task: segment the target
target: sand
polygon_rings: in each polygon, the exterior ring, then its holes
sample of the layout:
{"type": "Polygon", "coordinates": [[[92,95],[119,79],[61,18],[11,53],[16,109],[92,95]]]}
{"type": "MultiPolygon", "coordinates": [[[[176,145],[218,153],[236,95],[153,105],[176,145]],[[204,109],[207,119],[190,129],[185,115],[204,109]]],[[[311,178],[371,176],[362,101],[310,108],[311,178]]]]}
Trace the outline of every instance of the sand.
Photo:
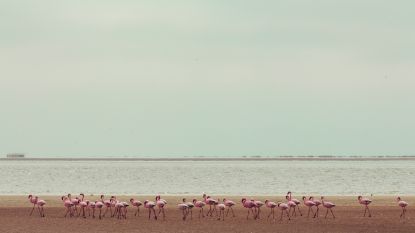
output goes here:
{"type": "MultiPolygon", "coordinates": [[[[318,233],[329,232],[383,232],[387,233],[396,232],[415,232],[415,216],[409,205],[406,219],[399,219],[400,210],[395,201],[395,197],[373,197],[374,204],[370,205],[372,213],[372,218],[362,217],[364,208],[357,203],[356,197],[326,197],[326,199],[336,203],[334,211],[337,219],[324,218],[325,208],[320,209],[320,218],[316,219],[297,216],[288,221],[285,217],[283,221],[275,220],[267,220],[268,208],[262,208],[262,215],[260,220],[246,219],[246,211],[239,203],[240,197],[232,197],[233,201],[238,201],[238,205],[235,209],[236,217],[227,216],[224,221],[219,221],[213,217],[199,219],[194,209],[193,220],[182,221],[180,212],[176,207],[182,198],[175,196],[163,196],[168,202],[166,213],[168,218],[164,221],[147,220],[147,209],[142,208],[138,218],[133,215],[133,208],[129,206],[129,211],[126,221],[108,217],[101,220],[89,218],[64,218],[64,209],[58,196],[41,196],[47,203],[45,210],[46,218],[40,218],[38,212],[34,212],[33,216],[29,216],[31,206],[26,196],[0,196],[0,232],[6,232],[10,233],[17,232],[21,233],[37,232],[41,233],[56,232],[148,232],[235,232],[247,233],[254,232],[314,232],[318,233]]],[[[274,201],[283,200],[282,197],[262,197],[253,197],[260,200],[270,199],[274,201]]],[[[415,203],[415,197],[403,197],[408,203],[415,203]]],[[[96,200],[97,196],[86,196],[90,200],[96,200]]],[[[307,212],[306,207],[300,206],[303,214],[307,212]]],[[[150,197],[135,197],[142,201],[150,197]]],[[[117,197],[126,201],[131,197],[117,197]]],[[[277,218],[281,217],[280,212],[276,210],[277,218]]],[[[192,200],[193,196],[187,196],[188,200],[192,200]]]]}

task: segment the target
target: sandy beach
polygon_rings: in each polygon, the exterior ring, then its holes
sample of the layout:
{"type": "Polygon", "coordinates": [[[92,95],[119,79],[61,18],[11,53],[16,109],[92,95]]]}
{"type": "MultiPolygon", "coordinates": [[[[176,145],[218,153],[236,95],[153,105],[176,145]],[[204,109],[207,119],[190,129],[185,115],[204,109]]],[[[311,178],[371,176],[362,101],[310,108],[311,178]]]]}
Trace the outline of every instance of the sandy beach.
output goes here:
{"type": "MultiPolygon", "coordinates": [[[[38,212],[34,212],[33,216],[28,216],[32,206],[28,201],[26,196],[0,196],[0,220],[1,232],[15,233],[43,232],[41,233],[54,232],[165,232],[298,232],[337,232],[415,232],[415,219],[412,215],[411,203],[415,203],[415,196],[402,198],[410,203],[405,221],[399,218],[400,210],[393,196],[372,197],[374,202],[370,205],[373,217],[369,218],[362,218],[364,208],[359,205],[355,197],[348,196],[326,197],[327,201],[332,201],[337,205],[334,210],[337,219],[324,219],[325,209],[321,208],[319,219],[307,218],[304,214],[308,210],[301,205],[303,216],[293,217],[289,222],[286,218],[282,221],[276,220],[267,220],[268,209],[263,207],[261,219],[257,220],[246,219],[246,211],[240,204],[241,196],[234,196],[230,198],[238,203],[235,210],[236,218],[229,216],[223,221],[219,221],[213,217],[198,219],[197,213],[194,209],[193,220],[182,221],[180,211],[176,208],[182,197],[176,196],[163,196],[168,202],[166,213],[168,218],[164,221],[160,220],[156,221],[147,219],[148,211],[142,207],[138,218],[133,215],[133,208],[129,206],[129,212],[125,221],[107,217],[101,220],[89,218],[64,218],[64,209],[59,196],[41,196],[47,203],[45,210],[46,218],[40,218],[38,212]]],[[[283,197],[276,197],[258,196],[253,198],[264,201],[266,198],[275,201],[283,200],[283,197]]],[[[152,199],[155,197],[135,196],[139,200],[152,199]]],[[[89,195],[85,197],[90,200],[95,200],[99,197],[89,195]]],[[[117,197],[121,200],[127,201],[131,196],[117,197]]],[[[276,218],[280,216],[280,212],[276,210],[276,218]]],[[[189,201],[195,196],[186,196],[189,201]]]]}

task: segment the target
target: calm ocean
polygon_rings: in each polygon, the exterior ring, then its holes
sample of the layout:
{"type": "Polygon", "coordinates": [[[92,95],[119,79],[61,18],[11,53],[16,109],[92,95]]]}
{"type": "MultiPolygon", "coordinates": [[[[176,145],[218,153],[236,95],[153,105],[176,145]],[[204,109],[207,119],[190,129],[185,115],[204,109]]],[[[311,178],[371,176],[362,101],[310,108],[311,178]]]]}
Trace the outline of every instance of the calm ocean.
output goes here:
{"type": "Polygon", "coordinates": [[[297,194],[330,195],[354,195],[358,194],[371,195],[415,195],[415,160],[400,160],[299,160],[235,160],[231,161],[223,160],[196,161],[188,160],[179,161],[109,160],[76,160],[0,160],[0,195],[8,195],[33,193],[41,195],[60,195],[65,193],[110,194],[199,194],[204,192],[212,194],[245,195],[284,195],[289,189],[297,194]]]}

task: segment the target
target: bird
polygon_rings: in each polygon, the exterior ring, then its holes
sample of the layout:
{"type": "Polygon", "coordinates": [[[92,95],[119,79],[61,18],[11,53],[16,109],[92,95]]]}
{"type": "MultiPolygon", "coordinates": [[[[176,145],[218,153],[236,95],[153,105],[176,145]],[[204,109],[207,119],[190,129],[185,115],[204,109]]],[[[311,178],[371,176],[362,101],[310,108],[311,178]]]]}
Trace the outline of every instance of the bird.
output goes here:
{"type": "Polygon", "coordinates": [[[225,197],[223,200],[224,205],[228,208],[227,209],[226,216],[228,216],[229,210],[232,210],[232,214],[234,218],[235,217],[234,210],[233,211],[233,206],[237,205],[236,204],[234,201],[226,199],[225,197]]]}
{"type": "Polygon", "coordinates": [[[287,215],[288,219],[289,220],[290,220],[290,216],[288,211],[287,211],[289,208],[288,204],[279,202],[277,204],[278,207],[281,211],[280,221],[282,221],[283,217],[283,212],[285,211],[287,215]]]}
{"type": "Polygon", "coordinates": [[[156,204],[159,209],[158,215],[160,215],[161,212],[163,215],[163,220],[165,220],[165,210],[164,208],[166,204],[167,206],[167,201],[164,201],[166,200],[160,198],[160,195],[157,195],[155,198],[156,204]]]}
{"type": "Polygon", "coordinates": [[[72,201],[66,196],[62,196],[61,198],[63,202],[65,209],[66,207],[66,212],[64,216],[65,218],[69,212],[69,217],[72,217],[73,215],[72,209],[73,205],[72,201]]]}
{"type": "Polygon", "coordinates": [[[273,218],[274,219],[275,219],[275,215],[274,212],[276,206],[277,208],[277,204],[274,202],[267,200],[265,200],[265,206],[269,208],[270,208],[270,212],[267,219],[269,219],[269,218],[272,214],[273,218]]]}
{"type": "MultiPolygon", "coordinates": [[[[292,198],[292,193],[293,192],[289,191],[287,192],[287,196],[288,196],[290,201],[293,201],[296,205],[297,209],[300,214],[301,217],[302,215],[301,211],[299,207],[299,206],[301,203],[299,200],[292,198]]],[[[294,206],[294,213],[296,216],[295,208],[294,206]]]]}
{"type": "Polygon", "coordinates": [[[256,212],[256,218],[259,219],[260,219],[260,209],[264,204],[263,202],[254,200],[250,200],[254,202],[255,206],[255,208],[254,208],[256,212]]]}
{"type": "Polygon", "coordinates": [[[220,220],[221,219],[221,215],[222,217],[222,221],[224,221],[225,209],[226,208],[225,204],[221,203],[219,203],[219,198],[218,201],[217,207],[219,210],[219,215],[217,219],[218,220],[220,220]]]}
{"type": "Polygon", "coordinates": [[[317,199],[315,200],[313,196],[310,196],[309,199],[310,201],[314,202],[314,203],[316,207],[316,212],[314,214],[313,218],[319,217],[319,205],[321,205],[321,201],[317,199]]]}
{"type": "Polygon", "coordinates": [[[199,220],[200,218],[201,213],[203,218],[204,216],[204,214],[203,209],[205,205],[205,202],[201,201],[197,201],[197,199],[193,199],[193,201],[192,201],[195,207],[200,209],[199,212],[199,220]]]}
{"type": "Polygon", "coordinates": [[[315,203],[314,202],[310,200],[306,200],[306,197],[304,196],[302,197],[305,207],[306,205],[309,209],[308,210],[307,218],[309,217],[310,211],[311,211],[314,216],[314,211],[312,209],[313,206],[315,206],[315,203]]]}
{"type": "Polygon", "coordinates": [[[217,216],[217,212],[216,205],[218,204],[216,200],[215,200],[209,196],[208,196],[205,194],[203,194],[203,198],[206,205],[209,205],[209,209],[206,215],[207,216],[212,216],[213,212],[214,211],[215,211],[215,215],[217,216]]]}
{"type": "Polygon", "coordinates": [[[188,206],[187,211],[187,216],[190,212],[191,218],[192,221],[192,210],[195,206],[193,202],[186,202],[186,198],[183,198],[182,200],[183,204],[186,204],[188,206]]]}
{"type": "Polygon", "coordinates": [[[289,199],[289,196],[286,196],[287,202],[287,204],[289,207],[288,213],[290,214],[291,213],[291,209],[293,209],[293,214],[292,212],[291,216],[296,216],[296,209],[295,209],[297,205],[295,202],[289,199]]]}
{"type": "Polygon", "coordinates": [[[41,217],[45,217],[44,211],[44,207],[42,206],[46,205],[46,202],[44,200],[40,200],[37,195],[36,197],[35,195],[36,204],[37,204],[40,216],[41,217]]]}
{"type": "Polygon", "coordinates": [[[110,199],[104,200],[104,195],[101,195],[100,198],[100,200],[104,205],[106,207],[104,212],[103,215],[104,218],[108,211],[109,210],[110,212],[110,216],[113,216],[112,205],[112,198],[113,200],[112,196],[110,199]]]}
{"type": "Polygon", "coordinates": [[[242,198],[241,201],[243,205],[243,207],[247,208],[248,210],[247,219],[249,219],[249,217],[250,211],[252,214],[254,219],[256,219],[256,215],[253,210],[254,207],[255,209],[255,203],[250,200],[245,199],[247,198],[242,198]]]}
{"type": "MultiPolygon", "coordinates": [[[[179,210],[183,211],[182,212],[183,217],[182,215],[183,222],[184,221],[185,221],[188,214],[188,210],[189,206],[187,204],[183,203],[179,203],[178,206],[179,210]]],[[[183,200],[184,201],[185,201],[184,197],[183,200]]]]}
{"type": "Polygon", "coordinates": [[[398,196],[397,198],[398,206],[400,206],[402,209],[402,213],[400,214],[400,218],[405,217],[406,211],[407,211],[406,208],[408,205],[408,203],[402,200],[401,197],[398,196]]]}
{"type": "Polygon", "coordinates": [[[154,207],[155,209],[156,204],[155,202],[147,200],[145,200],[143,204],[145,205],[143,206],[149,210],[149,217],[148,215],[149,221],[151,217],[151,213],[152,211],[154,215],[154,219],[157,220],[157,216],[154,207]]]}
{"type": "Polygon", "coordinates": [[[327,209],[325,217],[326,219],[329,209],[332,214],[333,218],[335,218],[334,214],[332,210],[332,208],[333,208],[337,205],[333,204],[335,203],[329,202],[324,201],[324,197],[323,196],[321,197],[322,205],[327,209]]]}
{"type": "Polygon", "coordinates": [[[29,215],[30,216],[31,216],[34,210],[37,203],[37,201],[33,196],[31,193],[30,195],[28,195],[29,202],[33,204],[33,207],[29,215]]]}
{"type": "Polygon", "coordinates": [[[83,219],[84,218],[86,218],[85,211],[86,208],[88,208],[89,202],[88,200],[84,200],[84,194],[82,193],[79,195],[81,196],[80,203],[79,203],[81,210],[83,219]]]}
{"type": "Polygon", "coordinates": [[[96,201],[95,202],[95,208],[98,208],[99,210],[99,219],[102,219],[102,215],[101,212],[102,214],[102,209],[104,205],[102,201],[98,200],[96,201]]]}
{"type": "Polygon", "coordinates": [[[368,206],[371,202],[372,204],[372,200],[371,200],[367,198],[363,198],[362,196],[358,196],[358,200],[360,204],[365,206],[364,217],[366,216],[366,211],[370,212],[369,213],[369,215],[367,216],[371,217],[371,213],[368,206]]]}
{"type": "Polygon", "coordinates": [[[95,218],[95,202],[89,202],[89,213],[91,208],[92,210],[92,217],[95,218]]]}
{"type": "Polygon", "coordinates": [[[130,202],[132,206],[137,208],[137,209],[134,215],[137,216],[139,216],[140,207],[142,204],[143,203],[139,201],[134,199],[135,198],[131,198],[130,201],[130,202]]]}

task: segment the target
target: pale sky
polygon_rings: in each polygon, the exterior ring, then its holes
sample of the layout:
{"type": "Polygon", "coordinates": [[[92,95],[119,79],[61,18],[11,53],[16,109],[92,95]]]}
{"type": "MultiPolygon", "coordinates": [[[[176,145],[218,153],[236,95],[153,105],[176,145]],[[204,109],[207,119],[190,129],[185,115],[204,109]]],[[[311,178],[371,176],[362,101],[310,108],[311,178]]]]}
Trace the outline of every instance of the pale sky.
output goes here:
{"type": "Polygon", "coordinates": [[[171,1],[36,0],[30,1],[0,0],[0,154],[20,152],[35,156],[220,156],[271,155],[415,155],[415,1],[348,0],[214,1],[171,1]]]}

